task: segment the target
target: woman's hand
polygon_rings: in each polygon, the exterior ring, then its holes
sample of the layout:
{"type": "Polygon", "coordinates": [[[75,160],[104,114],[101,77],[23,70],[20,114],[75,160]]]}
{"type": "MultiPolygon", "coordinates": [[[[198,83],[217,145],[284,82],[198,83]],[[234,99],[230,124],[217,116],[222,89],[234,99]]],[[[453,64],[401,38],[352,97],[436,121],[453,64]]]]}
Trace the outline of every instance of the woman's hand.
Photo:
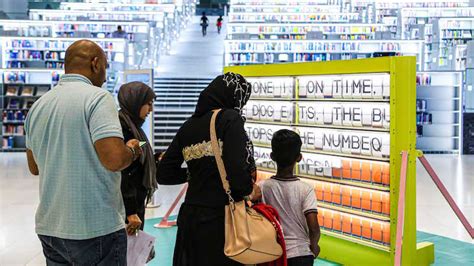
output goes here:
{"type": "Polygon", "coordinates": [[[260,187],[256,184],[254,182],[253,186],[253,190],[249,197],[250,201],[255,202],[260,201],[262,198],[262,193],[260,187]]]}
{"type": "Polygon", "coordinates": [[[139,218],[137,214],[132,214],[134,215],[130,215],[127,217],[128,223],[126,227],[126,228],[128,235],[133,235],[137,233],[139,231],[142,224],[142,222],[140,218],[139,218]]]}

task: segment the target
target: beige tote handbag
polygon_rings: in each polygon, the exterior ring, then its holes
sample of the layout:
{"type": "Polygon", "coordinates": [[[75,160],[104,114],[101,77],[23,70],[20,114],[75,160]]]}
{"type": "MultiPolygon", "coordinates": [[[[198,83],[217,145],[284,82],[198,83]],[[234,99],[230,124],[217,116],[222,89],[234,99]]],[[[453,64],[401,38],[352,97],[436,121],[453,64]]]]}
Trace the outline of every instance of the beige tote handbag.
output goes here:
{"type": "Polygon", "coordinates": [[[244,200],[237,202],[234,201],[231,195],[230,185],[227,179],[227,175],[221,155],[221,151],[218,144],[215,125],[217,115],[221,110],[213,110],[213,115],[211,119],[210,130],[212,148],[217,164],[223,186],[229,198],[229,204],[225,208],[225,241],[224,252],[227,257],[243,264],[258,264],[273,261],[281,257],[283,252],[281,247],[277,242],[277,236],[275,228],[271,222],[251,208],[247,208],[244,200]]]}

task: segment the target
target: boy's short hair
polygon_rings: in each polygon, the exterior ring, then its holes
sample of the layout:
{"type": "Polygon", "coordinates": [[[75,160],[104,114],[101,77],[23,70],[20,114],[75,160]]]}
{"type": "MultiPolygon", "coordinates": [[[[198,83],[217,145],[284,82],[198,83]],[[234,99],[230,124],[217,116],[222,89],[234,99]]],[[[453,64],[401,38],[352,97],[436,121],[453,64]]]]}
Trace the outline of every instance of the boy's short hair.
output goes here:
{"type": "Polygon", "coordinates": [[[272,149],[272,159],[276,162],[278,167],[287,167],[291,165],[297,161],[301,151],[302,142],[300,136],[295,132],[287,129],[283,129],[274,133],[271,143],[272,149]]]}

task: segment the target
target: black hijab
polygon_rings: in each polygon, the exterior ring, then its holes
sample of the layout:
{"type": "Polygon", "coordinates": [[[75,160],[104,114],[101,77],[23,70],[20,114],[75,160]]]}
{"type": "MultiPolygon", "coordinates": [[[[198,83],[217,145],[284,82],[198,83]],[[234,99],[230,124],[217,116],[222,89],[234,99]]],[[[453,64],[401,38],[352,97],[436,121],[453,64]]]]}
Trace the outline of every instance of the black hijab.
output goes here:
{"type": "Polygon", "coordinates": [[[242,109],[250,98],[251,92],[251,84],[245,80],[245,78],[239,74],[229,72],[215,78],[200,94],[194,115],[194,117],[200,117],[215,109],[233,109],[238,111],[241,116],[242,114],[242,109]]]}
{"type": "MultiPolygon", "coordinates": [[[[216,109],[233,109],[237,111],[245,122],[245,119],[242,115],[242,109],[246,104],[250,97],[252,92],[250,83],[246,81],[244,77],[239,74],[229,72],[215,78],[208,86],[207,88],[202,91],[199,97],[195,112],[192,117],[200,117],[216,109]]],[[[250,171],[255,171],[255,163],[253,155],[254,154],[253,145],[247,135],[247,140],[246,149],[247,153],[246,158],[246,162],[250,171]]]]}
{"type": "Polygon", "coordinates": [[[150,87],[141,82],[132,82],[121,85],[118,95],[118,99],[120,108],[119,115],[120,119],[128,128],[132,133],[135,139],[142,141],[146,141],[146,144],[142,147],[143,153],[140,158],[140,162],[145,168],[142,185],[148,190],[148,200],[149,200],[158,186],[156,180],[156,165],[153,153],[153,150],[146,135],[141,127],[146,120],[140,119],[140,111],[142,106],[147,104],[155,99],[156,95],[150,87]]]}

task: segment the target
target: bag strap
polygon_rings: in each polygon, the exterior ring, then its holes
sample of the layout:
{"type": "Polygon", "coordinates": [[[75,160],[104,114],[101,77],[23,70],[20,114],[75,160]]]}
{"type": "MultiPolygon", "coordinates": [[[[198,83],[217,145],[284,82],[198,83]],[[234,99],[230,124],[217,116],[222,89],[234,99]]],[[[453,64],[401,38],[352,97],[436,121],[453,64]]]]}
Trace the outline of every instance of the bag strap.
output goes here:
{"type": "Polygon", "coordinates": [[[220,149],[216,133],[216,122],[217,116],[221,109],[216,109],[218,110],[213,110],[213,114],[211,118],[210,127],[210,132],[211,144],[212,148],[216,161],[220,176],[223,186],[224,189],[229,198],[229,202],[234,202],[233,197],[232,199],[231,194],[230,185],[227,179],[227,175],[224,163],[222,159],[221,149],[220,149]]]}

